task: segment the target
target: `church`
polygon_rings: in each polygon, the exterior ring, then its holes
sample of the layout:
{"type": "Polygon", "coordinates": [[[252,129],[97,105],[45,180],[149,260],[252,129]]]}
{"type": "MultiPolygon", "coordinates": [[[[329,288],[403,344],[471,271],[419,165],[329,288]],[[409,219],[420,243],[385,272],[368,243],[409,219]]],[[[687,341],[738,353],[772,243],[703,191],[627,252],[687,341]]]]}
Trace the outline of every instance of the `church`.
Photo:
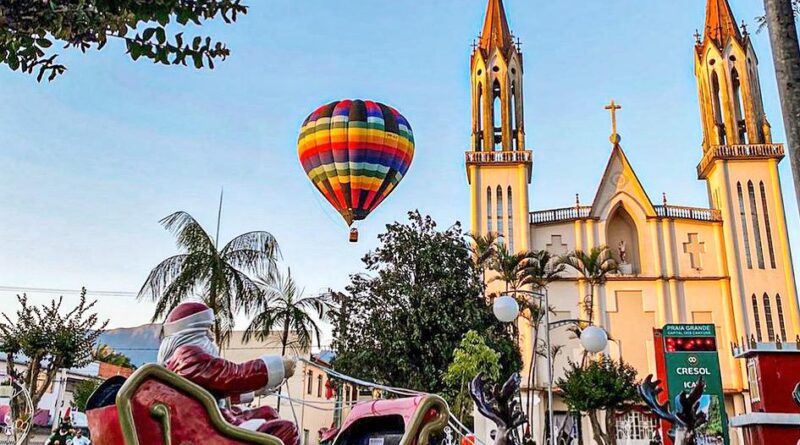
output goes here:
{"type": "MultiPolygon", "coordinates": [[[[761,94],[757,58],[746,30],[740,30],[727,0],[708,0],[704,28],[693,49],[703,140],[699,148],[685,147],[685,154],[698,157],[697,178],[707,184],[708,206],[704,209],[676,205],[659,196],[654,202],[643,187],[626,155],[619,135],[613,129],[607,166],[598,172],[599,186],[591,202],[584,204],[565,196],[563,209],[529,209],[530,182],[534,172],[533,153],[526,145],[523,94],[523,56],[511,32],[502,0],[489,0],[483,30],[471,56],[472,120],[471,150],[464,153],[471,206],[471,232],[482,235],[496,233],[512,251],[546,250],[555,255],[607,245],[621,269],[595,290],[593,323],[605,328],[610,338],[606,353],[616,359],[622,358],[636,368],[640,378],[656,373],[653,329],[672,323],[708,323],[716,326],[727,416],[744,413],[750,401],[747,369],[743,361],[734,358],[728,345],[750,341],[770,343],[795,339],[800,332],[800,316],[778,168],[784,154],[784,145],[773,141],[761,94]]],[[[584,318],[581,302],[591,291],[586,281],[572,271],[548,287],[550,305],[555,308],[555,320],[584,318]]],[[[628,434],[629,443],[647,443],[656,421],[643,412],[635,411],[618,420],[619,428],[628,434]]],[[[562,375],[568,360],[581,357],[581,345],[565,327],[552,331],[552,344],[565,346],[555,361],[555,379],[562,375]]],[[[566,405],[556,397],[554,418],[559,429],[592,444],[589,422],[568,415],[566,405]]],[[[526,396],[545,401],[546,365],[540,362],[534,386],[522,389],[526,396]]],[[[536,403],[533,429],[536,442],[544,443],[540,432],[545,430],[546,403],[536,403]]],[[[521,321],[521,352],[527,361],[532,354],[532,328],[521,321]]],[[[491,427],[476,420],[476,433],[483,437],[491,427]]],[[[619,106],[612,102],[607,108],[614,115],[619,106]]],[[[731,431],[732,443],[741,443],[735,431],[731,431]]]]}

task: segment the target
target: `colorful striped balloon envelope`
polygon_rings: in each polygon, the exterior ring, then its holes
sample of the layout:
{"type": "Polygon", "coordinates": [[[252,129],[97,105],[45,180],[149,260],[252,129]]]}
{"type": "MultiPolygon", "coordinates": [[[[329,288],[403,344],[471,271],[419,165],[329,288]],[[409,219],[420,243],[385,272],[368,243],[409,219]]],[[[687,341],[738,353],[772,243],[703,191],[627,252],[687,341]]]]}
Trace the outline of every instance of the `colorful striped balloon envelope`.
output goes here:
{"type": "Polygon", "coordinates": [[[406,174],[412,162],[415,146],[411,127],[407,120],[395,109],[377,102],[361,100],[342,100],[319,107],[304,121],[298,142],[298,150],[300,162],[311,181],[327,200],[342,216],[349,226],[355,221],[363,220],[393,191],[406,174]]]}

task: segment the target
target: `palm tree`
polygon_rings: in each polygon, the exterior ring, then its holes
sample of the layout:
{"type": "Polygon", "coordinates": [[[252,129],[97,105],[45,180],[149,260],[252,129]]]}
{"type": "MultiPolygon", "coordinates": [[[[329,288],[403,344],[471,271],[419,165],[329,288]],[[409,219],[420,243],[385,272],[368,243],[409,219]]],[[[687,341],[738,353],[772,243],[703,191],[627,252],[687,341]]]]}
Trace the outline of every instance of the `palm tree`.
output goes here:
{"type": "Polygon", "coordinates": [[[480,267],[483,282],[486,270],[497,255],[498,241],[499,236],[495,232],[490,232],[485,235],[481,235],[476,233],[472,233],[468,235],[472,242],[471,249],[476,267],[480,267]]]}
{"type": "Polygon", "coordinates": [[[261,291],[247,273],[255,273],[271,277],[275,272],[277,259],[280,254],[277,242],[270,233],[263,231],[254,231],[237,236],[220,249],[217,243],[190,214],[180,211],[167,216],[159,222],[176,236],[177,245],[183,252],[164,260],[151,271],[138,294],[137,299],[149,299],[157,304],[151,320],[155,321],[167,314],[187,297],[197,295],[216,315],[213,331],[217,343],[221,345],[228,343],[234,323],[234,315],[242,310],[249,313],[260,297],[261,291]]]}
{"type": "Polygon", "coordinates": [[[489,268],[498,274],[491,278],[489,282],[502,281],[505,283],[506,292],[519,289],[522,285],[523,278],[522,273],[526,266],[532,252],[526,251],[515,253],[510,252],[504,243],[497,243],[495,256],[489,264],[489,268]]]}
{"type": "Polygon", "coordinates": [[[609,274],[619,272],[618,263],[612,258],[611,251],[607,246],[598,246],[591,249],[589,253],[580,250],[576,250],[568,253],[560,259],[560,262],[573,269],[589,284],[589,294],[584,298],[583,307],[589,321],[593,321],[594,311],[594,295],[595,287],[603,285],[606,281],[609,274]]]}
{"type": "MultiPolygon", "coordinates": [[[[257,313],[243,334],[243,343],[247,343],[253,338],[260,341],[266,341],[273,331],[281,330],[281,355],[285,356],[287,348],[290,344],[289,338],[290,332],[294,333],[295,339],[291,344],[301,350],[311,349],[314,338],[321,347],[321,330],[317,322],[327,315],[332,307],[332,303],[329,294],[306,296],[303,289],[298,289],[289,269],[285,277],[279,270],[271,277],[264,277],[257,279],[257,284],[262,290],[261,297],[255,307],[257,313]]],[[[280,398],[277,409],[280,413],[280,398]]],[[[277,393],[281,394],[280,386],[277,393]]]]}
{"type": "MultiPolygon", "coordinates": [[[[566,267],[559,259],[546,250],[537,250],[529,253],[519,274],[522,286],[530,286],[534,292],[547,292],[547,288],[550,283],[560,278],[566,267]]],[[[538,345],[541,322],[545,315],[546,309],[552,312],[552,308],[546,308],[542,304],[531,299],[524,301],[521,305],[529,315],[529,320],[534,331],[533,346],[536,351],[529,366],[528,381],[528,389],[535,385],[538,359],[535,357],[542,355],[538,345]]],[[[533,412],[533,399],[532,396],[529,400],[529,412],[533,412]]],[[[550,328],[546,325],[545,330],[550,328]]]]}

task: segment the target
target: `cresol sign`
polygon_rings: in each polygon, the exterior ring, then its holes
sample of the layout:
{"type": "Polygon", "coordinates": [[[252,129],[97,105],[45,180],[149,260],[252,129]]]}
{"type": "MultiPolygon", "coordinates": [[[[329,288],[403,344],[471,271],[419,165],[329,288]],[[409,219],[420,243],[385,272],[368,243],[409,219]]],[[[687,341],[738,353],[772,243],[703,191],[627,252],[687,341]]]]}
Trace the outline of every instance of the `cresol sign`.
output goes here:
{"type": "Polygon", "coordinates": [[[692,391],[698,379],[702,377],[706,384],[703,397],[700,402],[700,408],[706,412],[708,422],[701,432],[704,437],[704,443],[730,445],[725,407],[714,324],[672,324],[664,326],[662,333],[669,399],[673,408],[681,391],[692,391]]]}

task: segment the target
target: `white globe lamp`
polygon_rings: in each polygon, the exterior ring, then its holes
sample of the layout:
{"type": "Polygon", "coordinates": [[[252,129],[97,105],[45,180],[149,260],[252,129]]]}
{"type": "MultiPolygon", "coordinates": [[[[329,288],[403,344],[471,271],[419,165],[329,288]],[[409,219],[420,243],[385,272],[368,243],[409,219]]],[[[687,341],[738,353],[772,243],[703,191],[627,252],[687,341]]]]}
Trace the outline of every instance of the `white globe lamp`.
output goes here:
{"type": "Polygon", "coordinates": [[[498,320],[505,323],[513,322],[519,316],[519,304],[513,297],[505,295],[507,296],[502,296],[495,299],[493,305],[493,313],[498,320]]]}
{"type": "Polygon", "coordinates": [[[590,326],[581,331],[580,340],[584,349],[591,353],[598,353],[604,350],[608,343],[608,336],[605,330],[597,326],[590,326]]]}

